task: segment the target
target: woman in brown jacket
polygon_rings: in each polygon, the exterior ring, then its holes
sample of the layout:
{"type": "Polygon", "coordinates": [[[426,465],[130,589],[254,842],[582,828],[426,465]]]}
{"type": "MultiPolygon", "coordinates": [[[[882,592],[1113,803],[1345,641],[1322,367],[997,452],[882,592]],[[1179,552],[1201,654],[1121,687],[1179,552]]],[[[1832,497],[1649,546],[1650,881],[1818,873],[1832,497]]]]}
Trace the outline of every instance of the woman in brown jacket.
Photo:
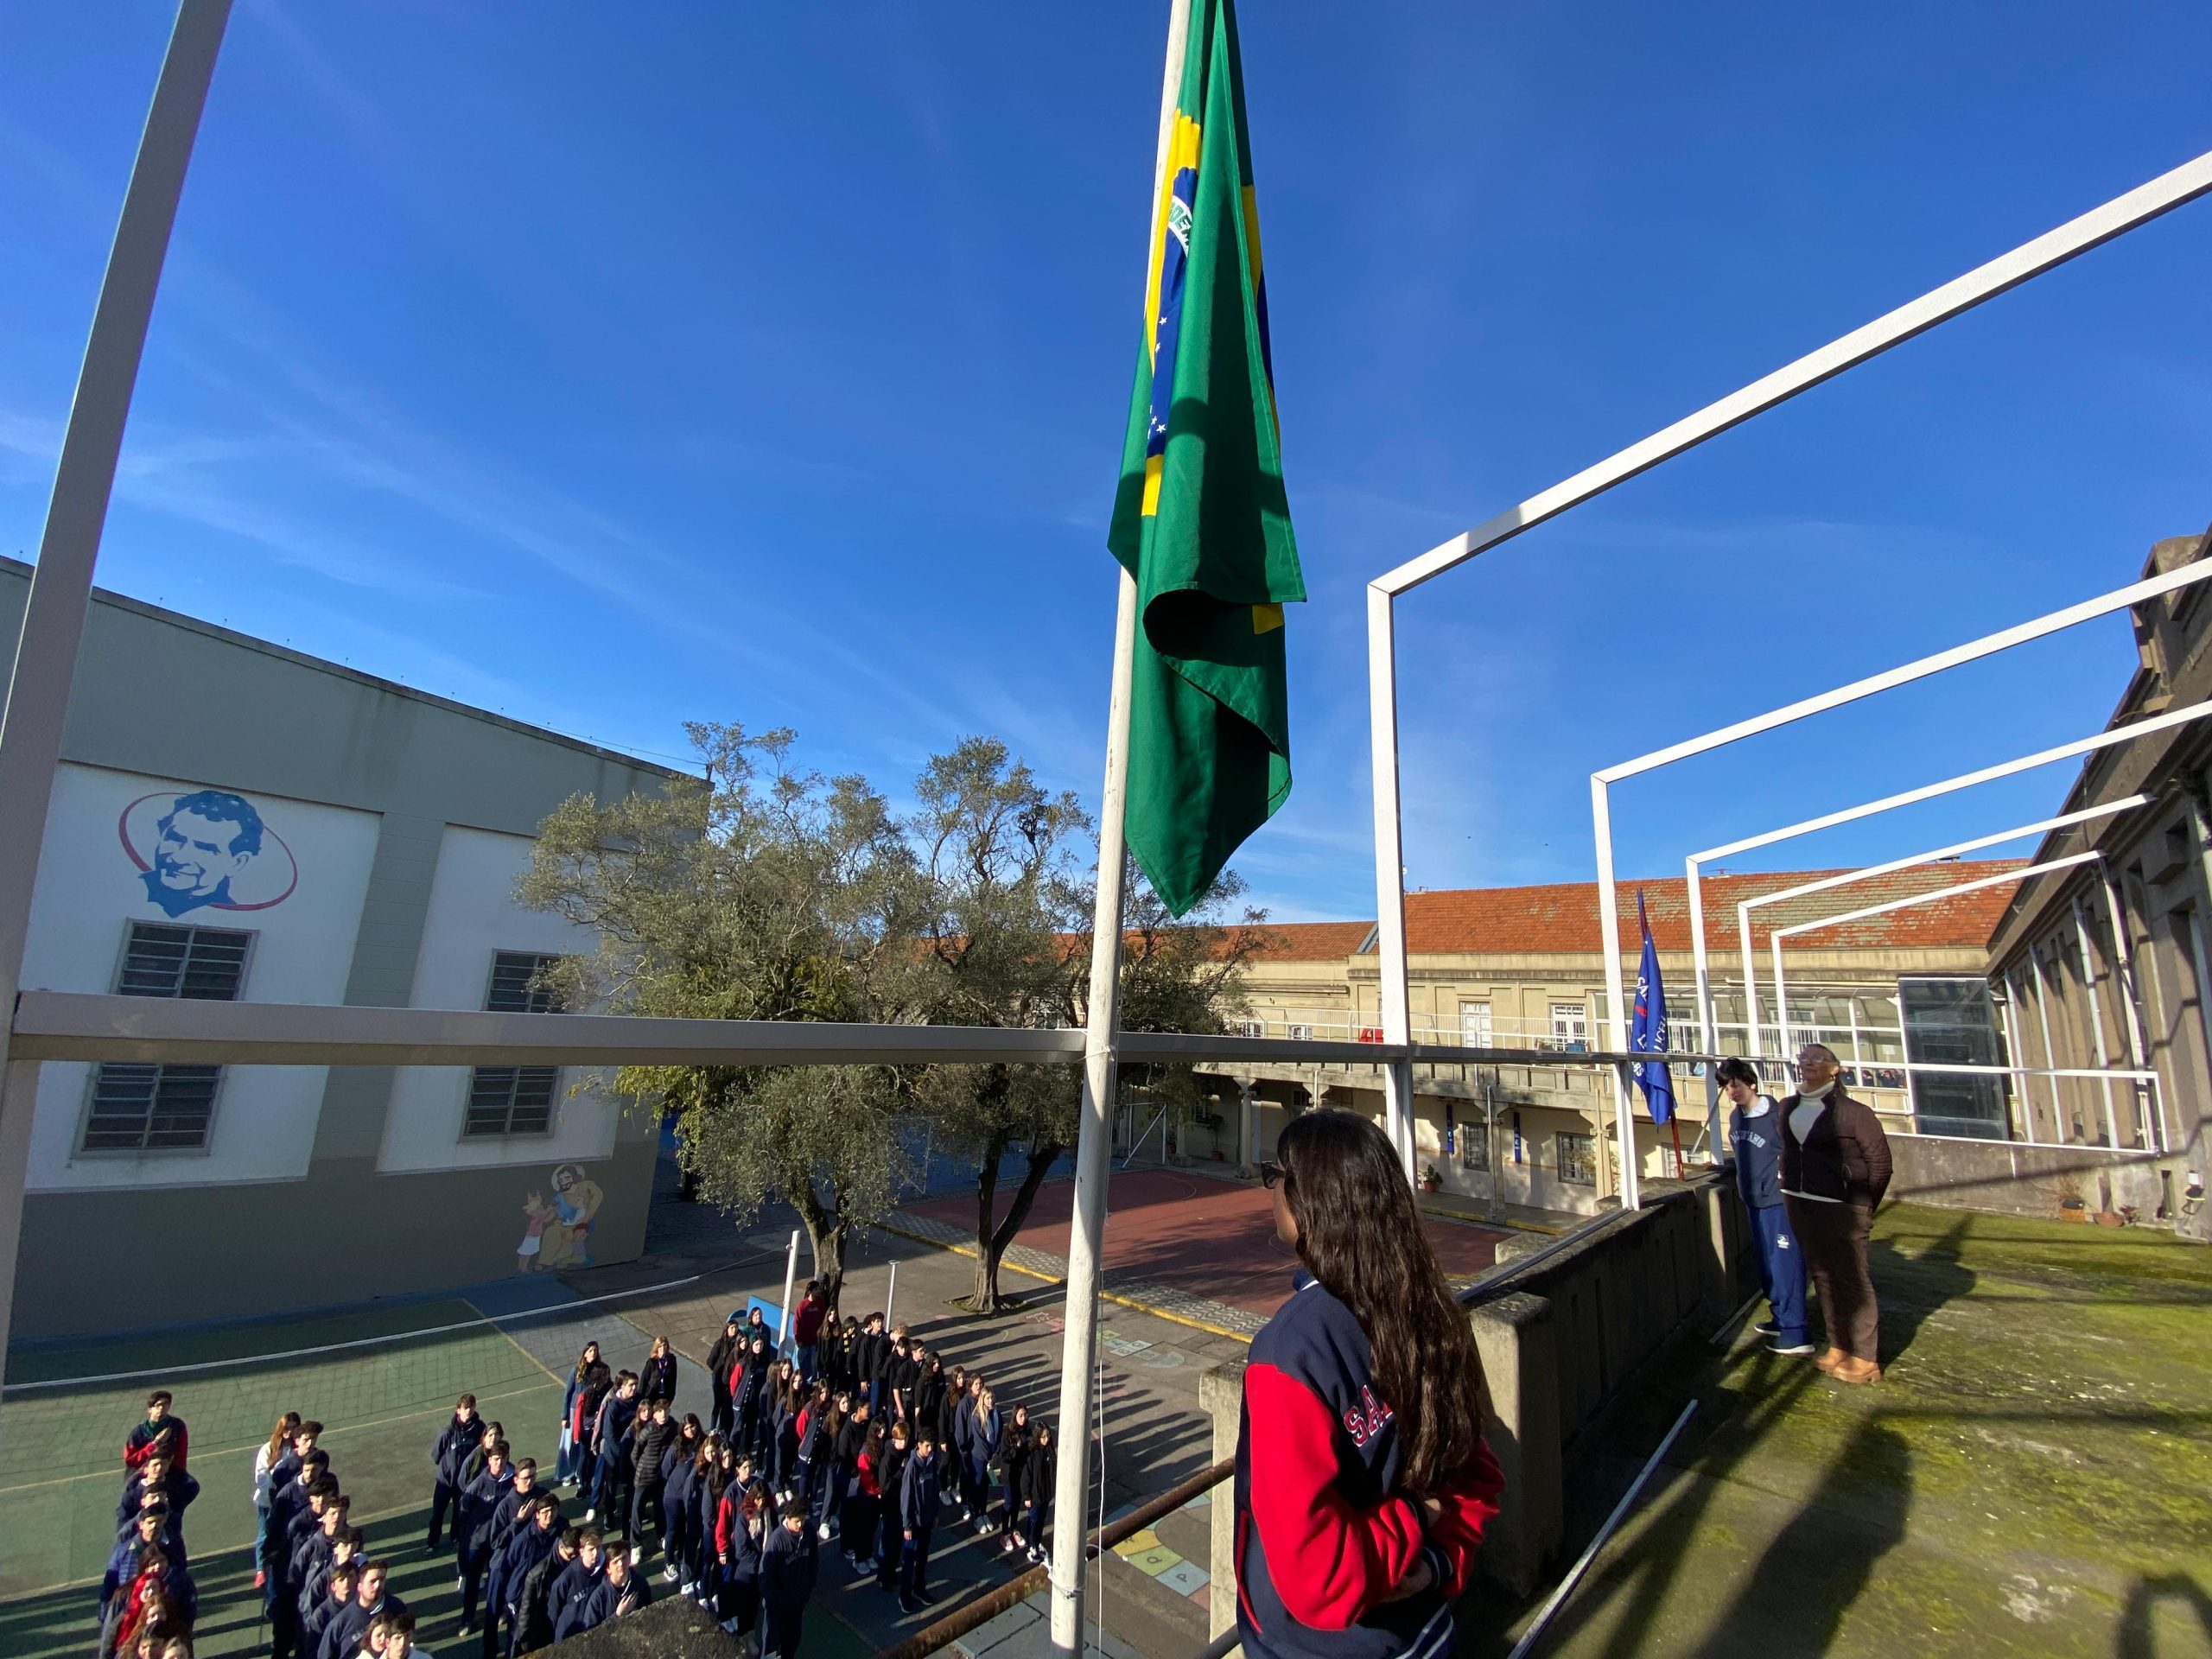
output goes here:
{"type": "Polygon", "coordinates": [[[1817,1292],[1830,1344],[1815,1363],[1841,1382],[1870,1383],[1878,1381],[1878,1310],[1866,1258],[1872,1217],[1889,1184],[1892,1167],[1886,1137],[1873,1111],[1843,1091],[1837,1058],[1826,1046],[1809,1042],[1800,1050],[1796,1065],[1800,1090],[1782,1102],[1782,1182],[1789,1219],[1817,1292]]]}

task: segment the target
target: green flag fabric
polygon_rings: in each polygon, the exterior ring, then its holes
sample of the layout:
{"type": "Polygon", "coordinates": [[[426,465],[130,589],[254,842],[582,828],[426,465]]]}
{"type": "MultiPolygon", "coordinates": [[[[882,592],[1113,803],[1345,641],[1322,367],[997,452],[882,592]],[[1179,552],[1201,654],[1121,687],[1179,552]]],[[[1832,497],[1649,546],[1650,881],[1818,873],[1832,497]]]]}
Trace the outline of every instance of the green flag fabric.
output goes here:
{"type": "Polygon", "coordinates": [[[1291,789],[1283,604],[1306,599],[1281,474],[1261,256],[1234,13],[1230,0],[1195,0],[1151,244],[1142,343],[1108,545],[1137,582],[1139,613],[1131,712],[1126,832],[1131,852],[1172,914],[1183,915],[1203,898],[1237,848],[1281,806],[1291,789]]]}

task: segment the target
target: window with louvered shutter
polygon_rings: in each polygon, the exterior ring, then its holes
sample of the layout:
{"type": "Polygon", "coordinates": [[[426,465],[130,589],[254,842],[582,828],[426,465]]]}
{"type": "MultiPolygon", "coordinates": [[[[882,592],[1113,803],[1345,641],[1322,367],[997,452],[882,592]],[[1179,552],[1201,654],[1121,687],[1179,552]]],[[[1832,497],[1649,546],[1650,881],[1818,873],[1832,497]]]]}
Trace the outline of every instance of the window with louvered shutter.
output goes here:
{"type": "MultiPolygon", "coordinates": [[[[222,1068],[210,1065],[105,1063],[95,1073],[79,1148],[86,1153],[192,1152],[207,1148],[222,1068]]],[[[238,998],[252,936],[245,931],[137,922],[130,925],[116,984],[118,995],[231,1001],[238,998]]]]}
{"type": "MultiPolygon", "coordinates": [[[[462,1137],[471,1139],[547,1134],[550,1131],[554,1100],[558,1090],[559,1068],[549,1066],[485,1066],[472,1071],[462,1128],[462,1137]]],[[[558,999],[539,976],[560,958],[550,953],[496,951],[485,1005],[489,1011],[508,1013],[558,1013],[558,999]]]]}

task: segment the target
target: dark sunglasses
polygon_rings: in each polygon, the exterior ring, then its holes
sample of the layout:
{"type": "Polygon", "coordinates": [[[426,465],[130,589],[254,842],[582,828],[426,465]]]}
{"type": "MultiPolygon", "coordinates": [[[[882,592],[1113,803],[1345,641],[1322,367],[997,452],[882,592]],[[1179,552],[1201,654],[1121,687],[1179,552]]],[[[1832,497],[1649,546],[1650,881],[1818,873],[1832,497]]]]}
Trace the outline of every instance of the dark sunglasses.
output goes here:
{"type": "Polygon", "coordinates": [[[1287,1179],[1287,1173],[1281,1163],[1272,1160],[1266,1160],[1260,1165],[1260,1173],[1263,1185],[1267,1190],[1272,1190],[1280,1183],[1287,1179]]]}

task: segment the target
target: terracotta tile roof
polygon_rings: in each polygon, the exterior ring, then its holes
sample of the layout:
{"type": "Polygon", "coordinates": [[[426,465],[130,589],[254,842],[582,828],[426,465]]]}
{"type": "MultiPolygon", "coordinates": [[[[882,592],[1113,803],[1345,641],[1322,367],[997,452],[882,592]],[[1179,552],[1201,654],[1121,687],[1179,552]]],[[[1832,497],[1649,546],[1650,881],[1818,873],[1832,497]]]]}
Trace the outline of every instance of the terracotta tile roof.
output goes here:
{"type": "MultiPolygon", "coordinates": [[[[1408,896],[1408,949],[1412,954],[1596,953],[1602,948],[1595,882],[1504,888],[1432,891],[1408,896]]],[[[2005,884],[1798,937],[1810,948],[1981,949],[2016,888],[2005,884]]],[[[1764,948],[1770,930],[2016,869],[2027,861],[2014,859],[1920,867],[1753,911],[1755,944],[1764,948]]],[[[1680,877],[1622,882],[1618,889],[1624,950],[1637,950],[1636,898],[1642,888],[1655,938],[1662,950],[1688,950],[1692,944],[1685,881],[1680,877]]],[[[1725,950],[1735,941],[1735,906],[1744,899],[1845,872],[1808,871],[1707,876],[1700,881],[1709,946],[1725,950]]]]}
{"type": "Polygon", "coordinates": [[[1357,953],[1373,931],[1373,923],[1366,921],[1268,924],[1260,930],[1265,939],[1252,958],[1263,961],[1338,961],[1357,953]]]}
{"type": "MultiPolygon", "coordinates": [[[[1408,895],[1408,949],[1413,955],[1598,954],[1603,949],[1594,881],[1481,889],[1436,890],[1408,895]]],[[[2018,887],[2014,884],[2002,885],[1797,937],[1808,948],[1982,950],[2018,887]]],[[[2005,873],[2029,861],[2014,858],[1919,867],[1754,911],[1754,944],[1764,950],[1772,929],[2005,873]]],[[[1641,887],[1656,940],[1662,950],[1687,952],[1692,947],[1685,880],[1679,877],[1624,881],[1618,889],[1623,949],[1631,955],[1638,949],[1635,907],[1641,887]]],[[[1255,961],[1336,961],[1373,949],[1371,920],[1265,924],[1266,939],[1255,961]]],[[[1745,899],[1846,873],[1841,868],[1707,876],[1701,882],[1708,944],[1715,952],[1732,952],[1736,941],[1735,906],[1745,899]]],[[[1087,948],[1087,935],[1060,935],[1066,949],[1087,948]]]]}

